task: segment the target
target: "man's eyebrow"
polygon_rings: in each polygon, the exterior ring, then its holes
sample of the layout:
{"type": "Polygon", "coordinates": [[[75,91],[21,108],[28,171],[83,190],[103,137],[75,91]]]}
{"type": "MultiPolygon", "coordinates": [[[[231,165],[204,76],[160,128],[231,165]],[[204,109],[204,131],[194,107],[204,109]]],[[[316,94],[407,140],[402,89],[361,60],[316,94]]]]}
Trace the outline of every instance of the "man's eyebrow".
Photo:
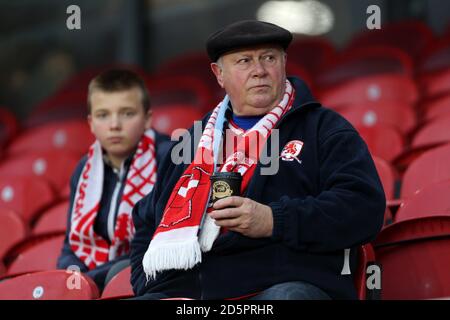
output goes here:
{"type": "Polygon", "coordinates": [[[126,110],[133,110],[138,109],[134,106],[125,106],[127,105],[119,107],[119,111],[126,110]]]}

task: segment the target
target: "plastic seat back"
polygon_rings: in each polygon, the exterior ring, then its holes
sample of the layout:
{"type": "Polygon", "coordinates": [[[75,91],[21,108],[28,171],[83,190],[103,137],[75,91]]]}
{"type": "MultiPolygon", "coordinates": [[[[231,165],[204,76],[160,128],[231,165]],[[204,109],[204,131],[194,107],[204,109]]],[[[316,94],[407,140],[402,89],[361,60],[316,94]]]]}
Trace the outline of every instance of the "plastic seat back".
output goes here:
{"type": "Polygon", "coordinates": [[[88,277],[79,273],[71,273],[64,270],[55,270],[26,274],[0,282],[0,300],[90,300],[98,298],[99,292],[94,282],[88,277]]]}
{"type": "Polygon", "coordinates": [[[446,180],[438,183],[429,185],[415,192],[415,193],[404,200],[394,217],[394,221],[400,221],[423,217],[425,216],[442,215],[450,215],[450,180],[446,180]]]}
{"type": "Polygon", "coordinates": [[[449,179],[450,179],[450,144],[434,148],[424,153],[411,163],[403,176],[401,191],[401,198],[406,198],[412,196],[417,191],[422,188],[435,183],[449,179]]]}
{"type": "Polygon", "coordinates": [[[369,127],[375,126],[379,123],[394,127],[405,136],[414,129],[416,125],[416,118],[415,113],[409,104],[402,102],[381,102],[377,103],[362,103],[357,105],[353,105],[336,110],[356,127],[364,126],[369,127]]]}
{"type": "Polygon", "coordinates": [[[65,235],[61,235],[57,236],[54,236],[44,240],[32,244],[19,253],[8,267],[7,274],[16,274],[56,269],[57,261],[62,249],[65,235]]]}
{"type": "Polygon", "coordinates": [[[373,157],[374,163],[376,167],[379,176],[382,183],[385,194],[387,200],[390,200],[394,198],[394,185],[396,176],[394,168],[385,160],[381,158],[377,157],[373,157]]]}
{"type": "Polygon", "coordinates": [[[8,209],[0,208],[0,262],[6,253],[13,245],[26,238],[27,234],[27,229],[23,221],[20,216],[13,211],[8,209]]]}
{"type": "Polygon", "coordinates": [[[63,151],[47,151],[43,152],[35,152],[7,158],[0,165],[0,176],[8,176],[15,175],[37,177],[47,180],[55,191],[60,192],[69,183],[71,175],[79,160],[79,157],[63,151]]]}
{"type": "Polygon", "coordinates": [[[204,115],[201,111],[194,107],[189,105],[170,105],[159,108],[154,108],[153,113],[152,126],[157,130],[170,136],[175,129],[189,129],[194,123],[194,121],[200,121],[204,115]]]}
{"type": "Polygon", "coordinates": [[[438,99],[434,99],[424,105],[425,117],[427,121],[430,121],[439,119],[439,117],[450,117],[450,94],[448,94],[438,99]]]}
{"type": "Polygon", "coordinates": [[[94,136],[92,135],[86,120],[80,121],[68,121],[52,123],[27,130],[14,140],[8,150],[8,155],[15,155],[35,151],[62,150],[65,152],[71,152],[78,156],[85,154],[94,140],[94,136]]]}
{"type": "Polygon", "coordinates": [[[127,267],[121,271],[111,279],[105,287],[101,296],[102,299],[117,299],[129,297],[135,296],[134,295],[130,281],[131,271],[131,267],[127,267]]]}
{"type": "Polygon", "coordinates": [[[325,89],[320,92],[320,100],[323,105],[333,107],[344,107],[348,105],[358,105],[368,103],[397,102],[405,104],[411,104],[416,102],[418,98],[418,94],[416,86],[414,82],[409,76],[394,74],[383,74],[381,75],[376,75],[361,77],[344,82],[341,82],[335,86],[325,89]]]}
{"type": "Polygon", "coordinates": [[[377,260],[382,265],[382,299],[432,299],[450,296],[450,256],[447,251],[450,246],[450,216],[434,216],[395,223],[384,228],[373,244],[375,249],[377,260]]]}
{"type": "Polygon", "coordinates": [[[381,124],[376,125],[378,126],[368,127],[356,127],[357,130],[365,141],[370,151],[373,156],[377,156],[389,162],[390,162],[402,153],[404,146],[404,142],[403,138],[399,132],[393,127],[381,124]]]}
{"type": "Polygon", "coordinates": [[[419,20],[403,20],[401,21],[385,24],[382,29],[376,30],[365,30],[354,37],[348,46],[349,50],[376,45],[383,45],[395,47],[412,54],[415,59],[417,59],[424,48],[434,41],[434,36],[432,30],[423,22],[419,20]]]}
{"type": "Polygon", "coordinates": [[[69,201],[64,201],[53,206],[47,210],[43,213],[41,215],[34,226],[32,232],[35,235],[41,234],[61,232],[65,232],[67,227],[68,212],[69,206],[69,201]]]}
{"type": "Polygon", "coordinates": [[[42,210],[48,207],[55,202],[56,197],[48,182],[42,179],[34,177],[18,176],[2,176],[0,179],[0,208],[6,208],[14,210],[18,214],[19,214],[25,223],[27,224],[31,223],[36,216],[42,210]]]}
{"type": "Polygon", "coordinates": [[[432,146],[450,142],[450,117],[444,117],[428,123],[417,132],[414,136],[411,144],[413,148],[417,148],[427,146],[432,146]]]}
{"type": "Polygon", "coordinates": [[[366,300],[367,296],[366,276],[366,272],[367,268],[371,262],[375,262],[375,254],[373,248],[370,244],[366,244],[359,247],[358,252],[358,268],[356,273],[354,277],[354,281],[358,296],[358,300],[366,300]]]}

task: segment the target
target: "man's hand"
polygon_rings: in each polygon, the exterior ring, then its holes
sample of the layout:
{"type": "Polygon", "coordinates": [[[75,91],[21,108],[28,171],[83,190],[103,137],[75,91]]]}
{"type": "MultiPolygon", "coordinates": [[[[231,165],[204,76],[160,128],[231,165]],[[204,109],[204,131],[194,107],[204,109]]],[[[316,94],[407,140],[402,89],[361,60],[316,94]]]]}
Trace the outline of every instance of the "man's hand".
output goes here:
{"type": "Polygon", "coordinates": [[[273,225],[273,220],[272,211],[270,207],[259,203],[250,199],[236,196],[232,196],[217,201],[212,208],[216,209],[208,215],[216,220],[216,225],[223,227],[235,232],[238,232],[248,237],[255,238],[269,237],[272,235],[273,225]]]}

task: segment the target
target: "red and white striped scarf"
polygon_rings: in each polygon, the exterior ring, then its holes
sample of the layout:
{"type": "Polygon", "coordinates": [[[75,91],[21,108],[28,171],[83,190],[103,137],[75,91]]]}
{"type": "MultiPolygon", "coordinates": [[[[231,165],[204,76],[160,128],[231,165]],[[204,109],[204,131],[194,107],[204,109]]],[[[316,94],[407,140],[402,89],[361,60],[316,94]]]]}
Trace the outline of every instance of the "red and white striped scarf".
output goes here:
{"type": "Polygon", "coordinates": [[[157,164],[155,154],[155,134],[153,130],[147,130],[140,140],[128,171],[122,197],[120,201],[113,235],[110,244],[103,238],[94,232],[94,226],[99,208],[103,188],[104,170],[104,164],[102,148],[98,140],[90,147],[87,161],[82,171],[77,187],[71,214],[71,228],[69,236],[69,242],[72,250],[75,254],[90,270],[104,263],[129,252],[131,241],[135,231],[131,215],[134,205],[152,190],[156,179],[157,164]]]}
{"type": "MultiPolygon", "coordinates": [[[[190,269],[201,261],[202,252],[206,252],[210,250],[220,231],[220,227],[217,226],[207,213],[213,209],[208,208],[211,190],[210,176],[216,171],[216,167],[225,119],[225,112],[228,107],[228,96],[214,109],[203,132],[193,161],[185,171],[176,184],[166,205],[161,222],[155,232],[143,259],[143,268],[148,280],[155,278],[157,272],[173,269],[190,269]]],[[[259,146],[263,146],[278,121],[291,108],[295,96],[294,89],[288,80],[286,80],[286,89],[280,104],[269,112],[250,129],[245,132],[237,145],[236,152],[227,157],[225,163],[220,167],[219,172],[240,172],[243,177],[241,189],[241,195],[245,191],[255,169],[259,156],[259,146]],[[256,151],[252,153],[251,149],[256,145],[256,151]]]]}

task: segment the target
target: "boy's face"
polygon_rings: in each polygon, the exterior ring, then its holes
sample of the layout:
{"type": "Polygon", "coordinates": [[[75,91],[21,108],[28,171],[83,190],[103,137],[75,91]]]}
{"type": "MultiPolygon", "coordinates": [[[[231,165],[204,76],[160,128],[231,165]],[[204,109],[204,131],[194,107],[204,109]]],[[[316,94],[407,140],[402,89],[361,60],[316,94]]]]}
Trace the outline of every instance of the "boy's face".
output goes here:
{"type": "Polygon", "coordinates": [[[151,111],[145,112],[142,103],[141,91],[137,88],[132,88],[127,90],[115,92],[106,92],[99,90],[93,91],[90,98],[91,106],[91,112],[88,116],[88,121],[92,132],[99,141],[110,159],[114,163],[120,163],[128,157],[134,150],[146,129],[149,129],[151,125],[151,111]]]}

